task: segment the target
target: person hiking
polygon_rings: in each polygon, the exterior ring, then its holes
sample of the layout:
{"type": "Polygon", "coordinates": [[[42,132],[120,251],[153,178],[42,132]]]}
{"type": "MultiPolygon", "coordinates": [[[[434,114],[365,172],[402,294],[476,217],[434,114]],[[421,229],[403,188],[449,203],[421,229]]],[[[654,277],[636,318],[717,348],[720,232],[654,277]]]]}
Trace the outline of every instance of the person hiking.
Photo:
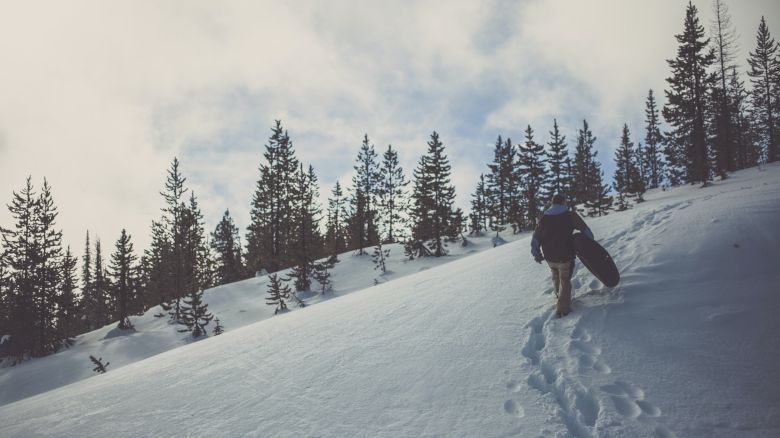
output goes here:
{"type": "Polygon", "coordinates": [[[571,312],[571,277],[573,272],[575,257],[575,253],[570,243],[570,238],[575,228],[593,239],[593,234],[583,220],[575,211],[571,211],[566,205],[566,197],[561,194],[555,194],[552,199],[552,206],[546,210],[535,231],[531,243],[531,252],[536,262],[541,264],[542,260],[546,260],[551,270],[554,289],[557,297],[556,316],[561,317],[571,312]]]}

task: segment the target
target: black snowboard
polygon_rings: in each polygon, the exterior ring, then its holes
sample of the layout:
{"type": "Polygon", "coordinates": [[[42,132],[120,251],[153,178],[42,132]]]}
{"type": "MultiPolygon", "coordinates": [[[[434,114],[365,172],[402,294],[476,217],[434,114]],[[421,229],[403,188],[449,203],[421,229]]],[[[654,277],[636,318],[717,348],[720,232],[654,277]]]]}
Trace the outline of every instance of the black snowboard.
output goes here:
{"type": "Polygon", "coordinates": [[[616,266],[612,258],[604,248],[594,240],[581,233],[574,233],[571,238],[571,242],[578,258],[594,276],[600,280],[605,285],[609,287],[614,287],[619,283],[620,275],[616,266]]]}

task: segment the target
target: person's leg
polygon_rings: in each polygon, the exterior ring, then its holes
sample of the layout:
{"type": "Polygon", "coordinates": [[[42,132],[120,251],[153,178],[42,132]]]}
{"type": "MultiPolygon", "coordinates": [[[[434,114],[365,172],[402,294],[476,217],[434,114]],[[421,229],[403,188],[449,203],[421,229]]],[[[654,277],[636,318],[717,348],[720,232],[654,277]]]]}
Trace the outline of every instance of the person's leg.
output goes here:
{"type": "Polygon", "coordinates": [[[557,268],[557,264],[552,262],[547,262],[551,270],[553,286],[556,297],[559,297],[560,293],[560,278],[559,271],[557,268]]]}
{"type": "Polygon", "coordinates": [[[560,314],[565,315],[570,312],[571,300],[571,280],[570,282],[571,274],[570,272],[571,268],[571,262],[564,262],[559,265],[558,269],[560,280],[560,292],[558,297],[557,310],[560,314]]]}

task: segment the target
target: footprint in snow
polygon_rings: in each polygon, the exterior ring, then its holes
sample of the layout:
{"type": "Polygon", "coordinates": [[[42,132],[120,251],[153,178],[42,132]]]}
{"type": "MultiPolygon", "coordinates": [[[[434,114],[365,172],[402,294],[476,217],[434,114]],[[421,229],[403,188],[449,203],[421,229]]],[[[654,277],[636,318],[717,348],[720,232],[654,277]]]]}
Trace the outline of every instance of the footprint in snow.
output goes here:
{"type": "Polygon", "coordinates": [[[611,373],[611,368],[598,357],[601,353],[601,349],[598,347],[593,345],[589,342],[591,338],[590,334],[585,331],[575,330],[575,335],[577,339],[573,339],[570,344],[570,348],[580,352],[579,363],[581,368],[590,368],[601,374],[607,374],[611,373]]]}
{"type": "Polygon", "coordinates": [[[638,417],[643,414],[649,417],[659,417],[661,414],[661,410],[652,404],[644,400],[645,394],[642,389],[629,383],[618,380],[614,383],[599,387],[602,391],[610,395],[616,410],[620,414],[625,417],[633,419],[638,417]]]}
{"type": "Polygon", "coordinates": [[[525,416],[524,410],[518,405],[516,401],[509,399],[504,404],[504,409],[506,413],[514,416],[519,418],[525,416]]]}

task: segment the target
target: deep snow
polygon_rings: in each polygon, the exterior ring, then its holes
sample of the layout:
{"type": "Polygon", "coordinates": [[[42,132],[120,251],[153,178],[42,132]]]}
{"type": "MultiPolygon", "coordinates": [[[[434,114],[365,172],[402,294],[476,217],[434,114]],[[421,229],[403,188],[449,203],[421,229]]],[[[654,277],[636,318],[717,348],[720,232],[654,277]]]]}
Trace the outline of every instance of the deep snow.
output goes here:
{"type": "MultiPolygon", "coordinates": [[[[97,341],[107,333],[93,332],[71,351],[0,371],[0,389],[5,400],[24,397],[23,386],[64,381],[58,374],[89,367],[86,347],[101,345],[99,355],[112,362],[109,372],[0,407],[0,436],[574,436],[780,436],[780,382],[774,372],[780,359],[778,304],[780,273],[780,166],[774,165],[761,172],[750,168],[708,188],[686,187],[648,193],[646,202],[629,211],[586,220],[621,268],[621,285],[604,289],[581,265],[574,276],[574,313],[562,319],[555,319],[548,270],[530,259],[528,234],[514,242],[466,257],[394,263],[395,280],[254,323],[249,311],[262,312],[263,287],[254,279],[209,291],[208,301],[231,332],[154,355],[183,341],[170,341],[170,327],[148,315],[139,319],[137,334],[97,341]],[[151,357],[113,369],[115,357],[138,355],[138,350],[151,357]]],[[[344,275],[335,276],[348,293],[376,277],[369,261],[344,260],[344,275]]]]}

